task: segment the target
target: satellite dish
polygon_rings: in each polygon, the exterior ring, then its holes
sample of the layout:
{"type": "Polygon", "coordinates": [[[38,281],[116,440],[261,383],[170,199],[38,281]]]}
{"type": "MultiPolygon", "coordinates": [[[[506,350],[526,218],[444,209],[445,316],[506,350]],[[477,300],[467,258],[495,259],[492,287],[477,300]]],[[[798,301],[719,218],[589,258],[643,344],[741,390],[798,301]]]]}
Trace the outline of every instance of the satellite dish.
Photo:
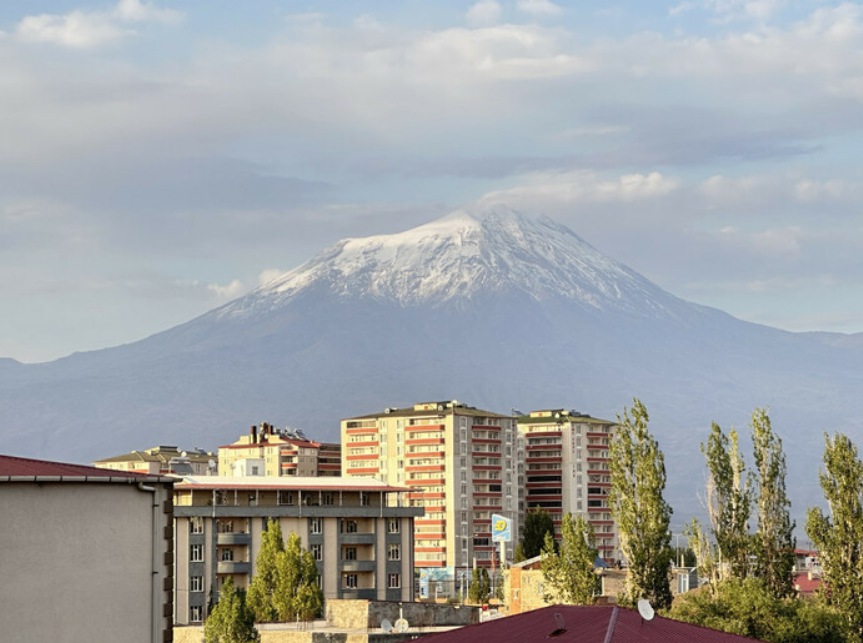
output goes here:
{"type": "Polygon", "coordinates": [[[399,633],[403,633],[407,631],[409,627],[408,621],[404,618],[400,618],[395,622],[394,627],[395,631],[399,633]]]}
{"type": "Polygon", "coordinates": [[[211,458],[208,462],[208,465],[209,469],[215,469],[217,465],[215,461],[212,459],[211,458]]]}
{"type": "Polygon", "coordinates": [[[381,623],[381,627],[382,629],[385,633],[389,633],[393,631],[393,624],[387,619],[383,619],[381,623]]]}
{"type": "Polygon", "coordinates": [[[639,613],[645,621],[650,621],[654,618],[655,614],[654,610],[647,599],[642,598],[638,601],[637,605],[639,613]]]}

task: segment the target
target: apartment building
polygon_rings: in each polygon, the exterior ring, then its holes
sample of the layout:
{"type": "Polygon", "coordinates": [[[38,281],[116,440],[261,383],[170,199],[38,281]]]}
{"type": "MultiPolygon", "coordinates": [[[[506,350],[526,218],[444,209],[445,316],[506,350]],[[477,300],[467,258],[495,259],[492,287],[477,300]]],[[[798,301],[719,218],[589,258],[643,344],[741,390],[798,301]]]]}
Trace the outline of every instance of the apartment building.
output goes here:
{"type": "Polygon", "coordinates": [[[346,480],[334,477],[240,477],[209,476],[186,478],[175,485],[176,583],[175,621],[178,625],[204,621],[211,590],[216,596],[227,578],[232,578],[236,588],[247,588],[256,570],[255,563],[269,519],[277,520],[285,537],[291,532],[298,533],[304,547],[315,555],[324,598],[413,601],[413,540],[414,520],[422,515],[422,509],[410,506],[407,488],[394,486],[375,480],[346,480]]]}
{"type": "Polygon", "coordinates": [[[216,454],[199,449],[181,451],[177,446],[158,446],[141,451],[133,451],[129,453],[103,459],[93,463],[95,467],[99,468],[152,475],[164,475],[168,474],[183,475],[206,475],[210,473],[215,473],[216,454]]]}
{"type": "Polygon", "coordinates": [[[372,477],[390,484],[409,486],[411,505],[424,508],[425,515],[415,520],[415,563],[418,568],[450,568],[464,572],[473,565],[490,567],[496,547],[492,542],[491,515],[500,514],[513,519],[513,541],[505,553],[510,561],[520,533],[523,497],[522,447],[514,418],[453,402],[420,403],[405,409],[389,408],[378,413],[345,419],[341,424],[343,452],[342,473],[345,478],[372,477]]]}
{"type": "Polygon", "coordinates": [[[285,430],[281,432],[268,423],[262,423],[259,431],[257,426],[252,426],[248,434],[241,436],[237,442],[218,448],[218,470],[220,476],[289,476],[304,477],[339,476],[341,471],[341,445],[337,443],[326,443],[313,441],[306,438],[301,431],[285,430]]]}
{"type": "Polygon", "coordinates": [[[614,563],[620,558],[615,524],[608,503],[608,493],[611,486],[609,467],[609,446],[614,434],[615,423],[565,409],[537,410],[518,418],[518,429],[525,441],[525,510],[543,508],[551,514],[558,534],[563,515],[567,512],[583,515],[594,527],[600,556],[608,563],[614,563]]]}

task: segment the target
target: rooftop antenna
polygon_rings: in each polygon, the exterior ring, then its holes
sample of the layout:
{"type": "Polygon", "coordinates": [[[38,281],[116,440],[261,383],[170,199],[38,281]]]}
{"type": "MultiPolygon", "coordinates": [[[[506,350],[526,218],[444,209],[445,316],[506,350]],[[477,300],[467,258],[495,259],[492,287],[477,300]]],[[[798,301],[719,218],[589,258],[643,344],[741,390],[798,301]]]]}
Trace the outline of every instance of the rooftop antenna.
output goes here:
{"type": "Polygon", "coordinates": [[[650,621],[654,618],[655,614],[654,610],[648,600],[643,598],[637,602],[638,611],[644,621],[650,621]]]}

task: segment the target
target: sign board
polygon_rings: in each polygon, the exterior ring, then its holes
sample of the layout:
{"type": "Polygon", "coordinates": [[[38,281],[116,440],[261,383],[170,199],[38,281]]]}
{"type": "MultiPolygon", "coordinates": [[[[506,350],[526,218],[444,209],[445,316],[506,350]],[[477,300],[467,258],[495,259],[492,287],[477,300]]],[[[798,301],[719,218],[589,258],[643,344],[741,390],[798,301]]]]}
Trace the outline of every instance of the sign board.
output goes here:
{"type": "Polygon", "coordinates": [[[511,519],[506,517],[495,514],[492,515],[492,542],[511,542],[512,538],[511,519]]]}
{"type": "Polygon", "coordinates": [[[421,598],[429,598],[429,576],[427,570],[420,570],[420,580],[419,585],[421,598]]]}

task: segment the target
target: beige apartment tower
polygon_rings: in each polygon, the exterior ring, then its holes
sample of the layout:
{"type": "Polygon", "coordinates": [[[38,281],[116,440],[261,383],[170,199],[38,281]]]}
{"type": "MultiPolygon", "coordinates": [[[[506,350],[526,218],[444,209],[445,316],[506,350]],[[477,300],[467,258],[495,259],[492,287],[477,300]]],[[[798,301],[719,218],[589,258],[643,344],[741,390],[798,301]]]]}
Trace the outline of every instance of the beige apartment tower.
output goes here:
{"type": "Polygon", "coordinates": [[[268,423],[261,423],[260,428],[252,426],[248,434],[242,436],[232,444],[219,447],[218,454],[218,472],[220,476],[281,476],[312,477],[339,476],[341,471],[341,445],[337,443],[324,443],[307,439],[300,431],[278,430],[268,423]]]}
{"type": "Polygon", "coordinates": [[[552,515],[558,537],[562,517],[567,512],[584,516],[594,527],[599,555],[610,564],[620,559],[617,543],[617,531],[608,502],[608,493],[611,486],[609,466],[609,446],[614,435],[615,423],[572,411],[553,409],[534,411],[518,418],[518,429],[525,441],[525,510],[544,509],[552,515]]]}
{"type": "Polygon", "coordinates": [[[343,453],[342,472],[344,477],[373,477],[392,485],[405,485],[413,491],[409,494],[411,504],[425,508],[425,515],[415,520],[415,565],[419,568],[447,568],[464,571],[474,566],[500,566],[499,558],[492,562],[493,553],[499,549],[492,542],[492,514],[500,514],[512,520],[512,541],[505,550],[509,561],[520,534],[523,497],[523,453],[515,418],[478,409],[453,401],[421,403],[405,409],[388,408],[378,413],[342,420],[341,427],[343,453]]]}

